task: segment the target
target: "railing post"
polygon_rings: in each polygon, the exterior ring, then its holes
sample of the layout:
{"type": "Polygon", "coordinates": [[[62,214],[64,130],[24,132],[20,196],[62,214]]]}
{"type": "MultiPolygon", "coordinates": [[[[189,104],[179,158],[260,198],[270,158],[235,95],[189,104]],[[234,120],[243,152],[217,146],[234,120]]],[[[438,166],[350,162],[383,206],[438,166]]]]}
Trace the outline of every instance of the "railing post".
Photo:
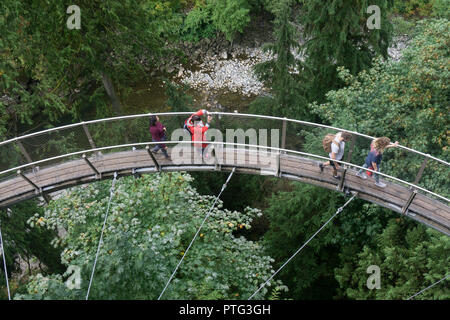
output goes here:
{"type": "Polygon", "coordinates": [[[158,172],[161,172],[161,167],[154,156],[151,150],[150,151],[150,147],[148,144],[146,147],[147,152],[151,158],[154,163],[155,166],[158,172]]]}
{"type": "Polygon", "coordinates": [[[284,149],[285,149],[286,141],[286,133],[287,121],[285,116],[284,118],[282,128],[282,135],[281,148],[284,149]]]}
{"type": "Polygon", "coordinates": [[[281,178],[281,162],[280,155],[281,157],[281,152],[278,152],[277,157],[277,169],[276,176],[279,178],[281,178]]]}
{"type": "Polygon", "coordinates": [[[82,125],[85,133],[87,137],[89,142],[92,149],[96,149],[96,146],[90,133],[87,126],[86,126],[84,122],[82,125]]]}
{"type": "Polygon", "coordinates": [[[347,160],[346,162],[350,163],[353,151],[354,151],[355,141],[357,137],[353,135],[352,134],[352,138],[350,144],[349,151],[347,156],[347,160]]]}
{"type": "Polygon", "coordinates": [[[418,174],[416,176],[414,183],[415,184],[417,185],[423,174],[425,168],[428,161],[428,159],[426,156],[423,161],[420,169],[419,170],[418,174]]]}
{"type": "Polygon", "coordinates": [[[28,163],[32,163],[33,162],[30,156],[26,150],[21,142],[21,141],[18,140],[16,141],[22,153],[26,159],[28,163]]]}
{"type": "Polygon", "coordinates": [[[214,158],[215,170],[216,171],[221,171],[221,165],[218,160],[216,156],[215,148],[214,146],[211,152],[212,157],[214,158]]]}

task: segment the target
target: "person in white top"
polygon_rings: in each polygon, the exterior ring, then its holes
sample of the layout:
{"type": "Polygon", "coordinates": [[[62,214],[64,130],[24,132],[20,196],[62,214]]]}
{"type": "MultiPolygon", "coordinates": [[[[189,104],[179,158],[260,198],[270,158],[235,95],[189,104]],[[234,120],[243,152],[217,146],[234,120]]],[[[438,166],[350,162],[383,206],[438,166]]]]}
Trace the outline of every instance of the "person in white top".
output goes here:
{"type": "MultiPolygon", "coordinates": [[[[331,144],[331,152],[329,153],[329,157],[338,161],[342,160],[344,154],[345,148],[345,142],[351,140],[352,136],[349,132],[338,132],[335,137],[331,144]]],[[[332,161],[326,161],[328,162],[318,164],[322,173],[324,167],[330,165],[333,167],[333,177],[340,180],[340,176],[338,176],[337,172],[340,168],[339,163],[332,161]]]]}

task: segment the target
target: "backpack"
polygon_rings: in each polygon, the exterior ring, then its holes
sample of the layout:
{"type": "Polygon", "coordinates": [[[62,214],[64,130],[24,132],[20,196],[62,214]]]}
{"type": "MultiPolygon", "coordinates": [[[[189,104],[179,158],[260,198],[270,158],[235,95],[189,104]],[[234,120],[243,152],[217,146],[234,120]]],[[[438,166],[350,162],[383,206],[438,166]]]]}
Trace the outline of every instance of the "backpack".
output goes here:
{"type": "Polygon", "coordinates": [[[337,148],[340,148],[340,144],[335,141],[334,140],[336,136],[335,134],[328,134],[323,138],[322,142],[323,148],[326,153],[331,153],[331,144],[333,143],[339,147],[337,148]]]}

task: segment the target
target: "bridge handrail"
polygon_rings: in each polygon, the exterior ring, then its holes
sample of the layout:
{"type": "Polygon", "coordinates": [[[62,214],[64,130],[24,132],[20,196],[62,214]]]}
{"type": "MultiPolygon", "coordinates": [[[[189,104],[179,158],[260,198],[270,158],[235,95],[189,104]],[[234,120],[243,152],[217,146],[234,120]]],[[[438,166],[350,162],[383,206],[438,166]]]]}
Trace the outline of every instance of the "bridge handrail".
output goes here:
{"type": "MultiPolygon", "coordinates": [[[[311,157],[323,160],[330,160],[352,168],[365,170],[384,177],[401,183],[413,188],[434,196],[450,203],[450,199],[440,195],[414,184],[383,173],[379,172],[357,165],[343,161],[330,158],[309,153],[274,147],[255,145],[235,143],[223,142],[208,141],[208,144],[239,146],[250,148],[260,148],[277,151],[279,155],[281,152],[290,153],[311,157]]],[[[41,160],[26,164],[2,171],[0,175],[47,162],[73,156],[102,151],[121,148],[129,148],[133,147],[159,144],[162,142],[141,142],[139,143],[134,143],[88,149],[82,151],[78,151],[41,160]]],[[[191,144],[198,143],[198,141],[164,141],[164,144],[191,144]]]]}
{"type": "MultiPolygon", "coordinates": [[[[189,115],[193,112],[164,112],[160,113],[150,113],[121,116],[85,121],[77,123],[48,129],[20,136],[0,142],[0,146],[1,146],[28,138],[56,131],[77,127],[79,126],[97,123],[128,119],[134,119],[142,117],[147,117],[153,115],[161,116],[172,115],[189,115]]],[[[263,115],[224,112],[209,112],[213,115],[219,115],[241,117],[248,117],[252,118],[285,121],[322,128],[331,129],[337,131],[344,131],[349,132],[355,135],[370,139],[375,139],[375,137],[363,134],[353,131],[336,127],[299,120],[279,117],[263,115]]],[[[450,163],[430,155],[401,145],[397,145],[400,148],[446,165],[450,167],[450,163]]]]}

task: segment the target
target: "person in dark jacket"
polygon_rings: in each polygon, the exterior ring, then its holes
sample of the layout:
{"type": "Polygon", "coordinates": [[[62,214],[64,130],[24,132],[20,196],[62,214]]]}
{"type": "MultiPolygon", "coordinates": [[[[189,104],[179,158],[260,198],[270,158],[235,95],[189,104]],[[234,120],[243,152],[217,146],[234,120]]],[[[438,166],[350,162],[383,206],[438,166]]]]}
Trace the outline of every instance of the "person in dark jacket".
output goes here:
{"type": "MultiPolygon", "coordinates": [[[[165,141],[166,139],[166,127],[162,125],[159,121],[159,117],[153,114],[150,118],[150,132],[152,137],[152,141],[154,142],[165,141]]],[[[157,144],[151,151],[156,154],[159,150],[161,150],[167,160],[169,156],[167,152],[168,147],[164,144],[157,144]]]]}

